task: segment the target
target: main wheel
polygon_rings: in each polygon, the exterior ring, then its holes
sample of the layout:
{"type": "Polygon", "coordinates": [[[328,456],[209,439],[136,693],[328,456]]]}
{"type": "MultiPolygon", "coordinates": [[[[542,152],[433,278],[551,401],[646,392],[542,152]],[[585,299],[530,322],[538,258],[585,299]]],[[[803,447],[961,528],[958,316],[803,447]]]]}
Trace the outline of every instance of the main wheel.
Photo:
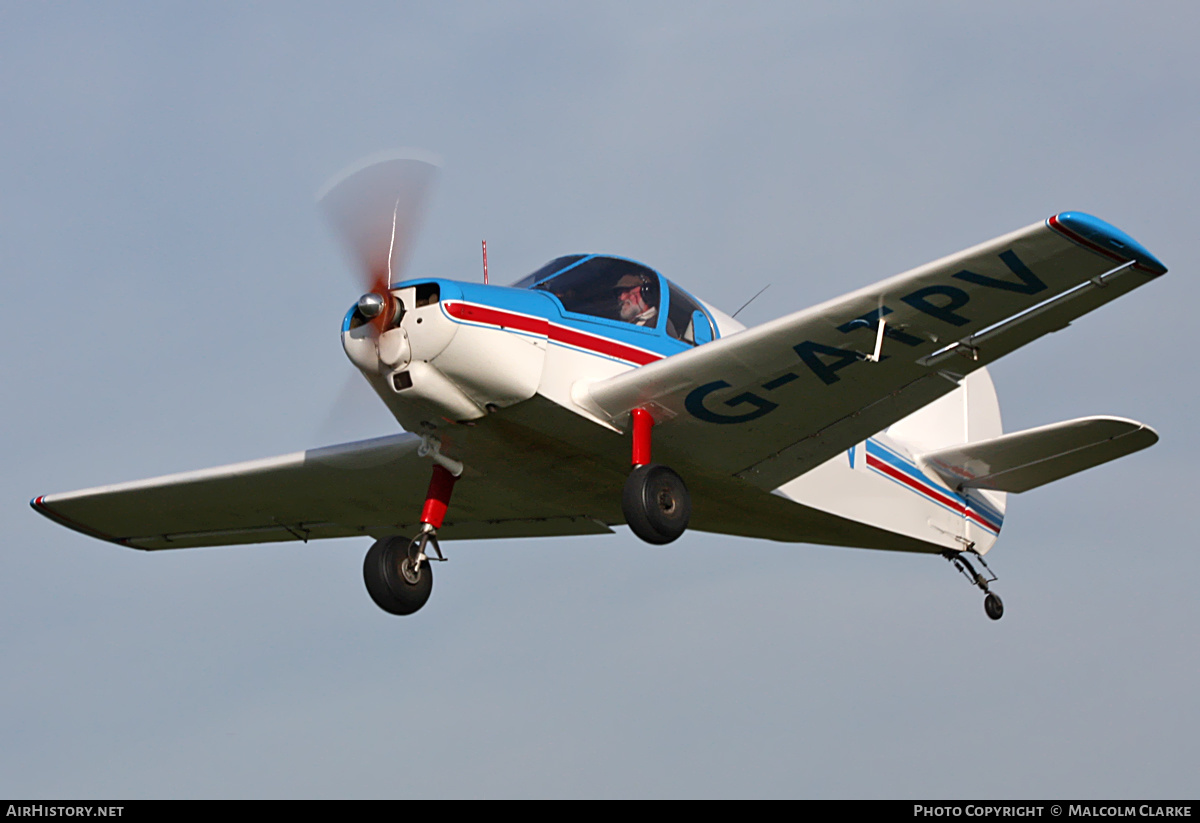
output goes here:
{"type": "Polygon", "coordinates": [[[661,465],[651,464],[635,468],[627,478],[622,497],[622,508],[627,522],[633,532],[644,541],[658,545],[670,543],[683,534],[689,522],[691,509],[690,496],[681,478],[671,469],[661,465]]]}
{"type": "Polygon", "coordinates": [[[396,615],[409,615],[420,609],[429,599],[432,589],[432,573],[428,560],[422,560],[419,565],[413,559],[416,550],[409,552],[413,542],[402,537],[395,536],[376,541],[366,554],[364,565],[364,578],[367,590],[374,602],[383,610],[396,615]]]}
{"type": "Polygon", "coordinates": [[[994,620],[998,620],[1003,616],[1004,608],[1001,598],[994,593],[989,592],[986,596],[984,602],[985,612],[990,619],[994,620]]]}

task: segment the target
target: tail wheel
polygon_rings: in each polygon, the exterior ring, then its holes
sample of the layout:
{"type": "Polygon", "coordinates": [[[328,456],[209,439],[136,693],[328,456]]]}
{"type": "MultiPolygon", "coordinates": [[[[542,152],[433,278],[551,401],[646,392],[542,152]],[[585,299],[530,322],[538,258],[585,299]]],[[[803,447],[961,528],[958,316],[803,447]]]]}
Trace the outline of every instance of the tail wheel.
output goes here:
{"type": "Polygon", "coordinates": [[[942,552],[942,556],[949,560],[966,579],[985,593],[984,606],[985,612],[991,620],[1000,620],[1005,610],[1000,596],[989,590],[989,584],[998,579],[991,571],[982,555],[975,551],[974,544],[970,543],[965,550],[946,549],[942,552]],[[987,576],[977,572],[969,559],[967,555],[974,555],[977,560],[987,572],[987,576]]]}
{"type": "Polygon", "coordinates": [[[364,565],[364,578],[367,590],[373,600],[381,609],[395,615],[409,615],[420,609],[429,599],[432,589],[432,572],[428,561],[422,557],[418,562],[418,552],[412,549],[413,541],[398,536],[377,540],[366,554],[364,565]]]}
{"type": "Polygon", "coordinates": [[[986,596],[984,602],[984,606],[985,612],[990,619],[994,620],[998,620],[1003,616],[1004,610],[1003,602],[997,594],[989,592],[986,596]]]}
{"type": "Polygon", "coordinates": [[[670,468],[655,463],[636,467],[627,478],[622,497],[622,508],[627,522],[633,532],[644,541],[658,545],[670,543],[683,534],[689,522],[691,510],[690,496],[682,479],[670,468]]]}

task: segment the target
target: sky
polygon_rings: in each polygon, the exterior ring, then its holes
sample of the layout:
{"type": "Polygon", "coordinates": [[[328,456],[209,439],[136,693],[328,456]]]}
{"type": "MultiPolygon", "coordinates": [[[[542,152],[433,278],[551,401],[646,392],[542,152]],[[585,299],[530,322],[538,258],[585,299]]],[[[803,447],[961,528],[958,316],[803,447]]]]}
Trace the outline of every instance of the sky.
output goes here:
{"type": "Polygon", "coordinates": [[[1200,792],[1197,558],[1185,516],[1196,502],[1195,345],[1200,58],[1193,45],[1200,15],[1193,3],[549,3],[11,3],[0,4],[0,334],[3,340],[0,505],[0,796],[58,798],[350,797],[614,797],[1195,798],[1200,792]],[[356,377],[337,339],[341,318],[361,289],[316,206],[315,193],[342,169],[371,154],[409,145],[438,153],[443,170],[408,272],[480,280],[480,240],[487,240],[492,281],[509,283],[562,253],[603,251],[641,260],[727,312],[771,284],[738,318],[753,326],[1069,209],[1093,213],[1129,232],[1169,267],[1170,274],[1010,356],[992,368],[1007,431],[1098,413],[1150,423],[1162,436],[1155,448],[1014,498],[990,561],[1008,611],[997,623],[985,618],[978,593],[941,558],[689,534],[667,547],[646,546],[622,527],[612,536],[450,543],[429,604],[414,618],[394,619],[371,604],[362,584],[363,539],[142,554],[69,532],[29,510],[32,496],[263,457],[396,430],[396,424],[356,377]]]}

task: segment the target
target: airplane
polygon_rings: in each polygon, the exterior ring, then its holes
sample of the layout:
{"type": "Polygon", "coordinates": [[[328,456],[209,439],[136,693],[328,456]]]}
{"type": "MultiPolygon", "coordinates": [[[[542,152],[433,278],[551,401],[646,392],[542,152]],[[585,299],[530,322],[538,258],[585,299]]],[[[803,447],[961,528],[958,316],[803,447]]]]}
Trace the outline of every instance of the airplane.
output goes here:
{"type": "Polygon", "coordinates": [[[670,544],[688,529],[773,540],[942,555],[983,593],[986,616],[998,621],[1005,610],[984,557],[999,538],[1009,493],[1023,492],[1148,447],[1159,435],[1144,423],[1098,415],[1005,434],[988,364],[1167,272],[1146,248],[1116,227],[1083,212],[1065,212],[802,311],[750,328],[640,262],[603,254],[564,255],[504,287],[485,282],[400,276],[437,167],[413,156],[395,156],[351,170],[326,190],[320,202],[369,284],[340,327],[343,349],[405,431],[287,455],[32,499],[32,508],[65,527],[130,548],[147,550],[360,536],[374,538],[364,560],[364,582],[374,603],[395,616],[417,612],[432,594],[432,560],[445,560],[439,540],[605,534],[623,523],[650,545],[670,544]]]}

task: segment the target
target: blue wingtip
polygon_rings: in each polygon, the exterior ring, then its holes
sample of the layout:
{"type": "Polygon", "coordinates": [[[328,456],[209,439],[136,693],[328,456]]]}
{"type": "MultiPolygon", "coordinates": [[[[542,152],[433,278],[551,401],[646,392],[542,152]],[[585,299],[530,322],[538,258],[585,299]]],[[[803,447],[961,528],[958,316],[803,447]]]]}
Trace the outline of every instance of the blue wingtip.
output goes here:
{"type": "Polygon", "coordinates": [[[1048,221],[1052,227],[1074,240],[1091,249],[1121,262],[1135,260],[1136,267],[1160,276],[1168,270],[1161,262],[1134,238],[1112,225],[1094,216],[1081,212],[1067,211],[1054,216],[1048,221]]]}

